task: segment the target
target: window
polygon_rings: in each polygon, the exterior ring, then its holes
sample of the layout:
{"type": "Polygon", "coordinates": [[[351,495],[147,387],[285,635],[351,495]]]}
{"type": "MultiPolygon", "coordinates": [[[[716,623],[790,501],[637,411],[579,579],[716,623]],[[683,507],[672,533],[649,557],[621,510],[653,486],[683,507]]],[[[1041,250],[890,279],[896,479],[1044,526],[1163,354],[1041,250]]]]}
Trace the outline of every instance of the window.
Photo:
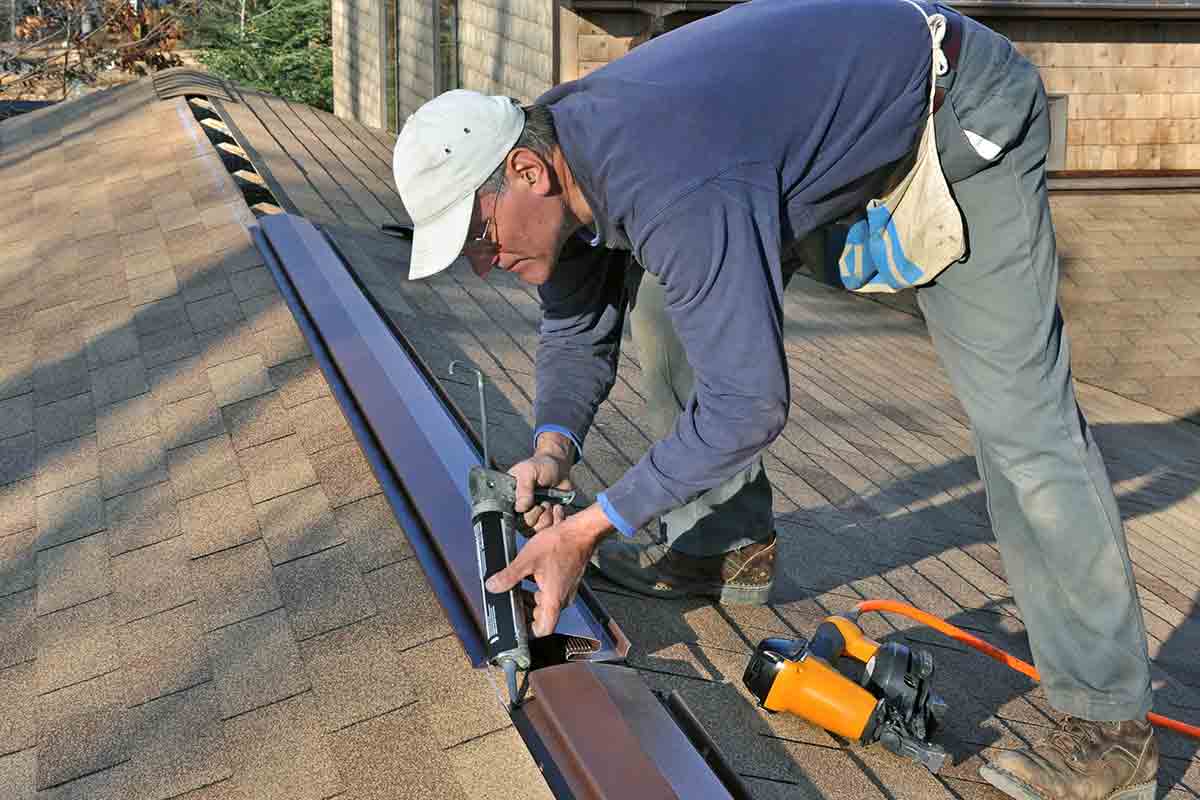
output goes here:
{"type": "Polygon", "coordinates": [[[1066,168],[1067,156],[1068,95],[1048,95],[1048,113],[1051,130],[1050,135],[1050,142],[1046,165],[1047,171],[1060,171],[1066,168]]]}
{"type": "Polygon", "coordinates": [[[433,0],[435,11],[435,94],[460,87],[457,40],[458,0],[433,0]]]}

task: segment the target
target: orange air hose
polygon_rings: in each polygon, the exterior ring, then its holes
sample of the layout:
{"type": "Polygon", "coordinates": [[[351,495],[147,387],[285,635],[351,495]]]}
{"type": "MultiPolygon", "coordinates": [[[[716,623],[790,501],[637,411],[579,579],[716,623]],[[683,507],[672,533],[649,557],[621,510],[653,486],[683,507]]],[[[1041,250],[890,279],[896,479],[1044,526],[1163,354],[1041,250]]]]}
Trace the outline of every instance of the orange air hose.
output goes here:
{"type": "MultiPolygon", "coordinates": [[[[855,605],[855,615],[874,611],[894,613],[911,619],[935,630],[952,639],[981,652],[1004,665],[1029,677],[1035,681],[1040,681],[1039,673],[1034,666],[935,616],[910,605],[896,601],[884,600],[866,600],[855,605]]],[[[1200,728],[1151,712],[1147,719],[1154,725],[1200,740],[1200,728]]]]}

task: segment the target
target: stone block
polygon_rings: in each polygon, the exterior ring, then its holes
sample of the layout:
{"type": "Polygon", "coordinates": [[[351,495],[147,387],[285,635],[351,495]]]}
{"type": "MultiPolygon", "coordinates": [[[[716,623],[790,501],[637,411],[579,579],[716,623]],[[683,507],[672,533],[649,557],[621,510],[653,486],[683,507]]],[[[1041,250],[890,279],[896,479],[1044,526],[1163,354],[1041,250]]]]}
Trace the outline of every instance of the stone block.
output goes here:
{"type": "Polygon", "coordinates": [[[168,455],[168,464],[171,479],[177,498],[182,500],[241,481],[243,476],[227,435],[221,435],[170,451],[168,455]]]}
{"type": "Polygon", "coordinates": [[[214,679],[219,695],[222,716],[227,719],[309,690],[311,685],[292,634],[286,611],[279,610],[229,625],[207,634],[207,645],[211,656],[214,679]]]}
{"type": "Polygon", "coordinates": [[[226,406],[271,391],[273,387],[266,369],[266,363],[261,355],[255,354],[209,368],[208,373],[219,406],[226,406]]]}
{"type": "Polygon", "coordinates": [[[103,493],[106,498],[112,497],[163,482],[168,476],[161,437],[156,433],[146,437],[103,451],[100,455],[100,467],[103,493]]]}
{"type": "Polygon", "coordinates": [[[199,604],[192,602],[124,625],[119,630],[119,641],[126,678],[129,704],[134,706],[208,682],[212,677],[204,636],[199,604]]]}
{"type": "Polygon", "coordinates": [[[211,630],[280,608],[283,604],[275,584],[265,547],[259,540],[197,559],[192,562],[197,579],[201,606],[206,629],[211,630]]]}
{"type": "Polygon", "coordinates": [[[340,546],[275,567],[275,577],[284,603],[288,608],[297,639],[303,640],[376,614],[375,604],[347,548],[340,546]]]}
{"type": "Polygon", "coordinates": [[[99,408],[96,415],[96,427],[99,447],[102,451],[138,440],[159,432],[157,417],[158,405],[151,394],[146,393],[99,408]]]}

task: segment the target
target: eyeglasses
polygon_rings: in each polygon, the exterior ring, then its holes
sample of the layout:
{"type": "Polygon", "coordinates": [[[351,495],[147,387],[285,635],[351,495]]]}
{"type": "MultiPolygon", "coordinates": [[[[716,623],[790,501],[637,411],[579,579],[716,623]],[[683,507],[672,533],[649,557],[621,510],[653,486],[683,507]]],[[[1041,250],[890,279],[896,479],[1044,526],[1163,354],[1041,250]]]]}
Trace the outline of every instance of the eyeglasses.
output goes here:
{"type": "Polygon", "coordinates": [[[490,231],[494,217],[494,215],[487,218],[483,231],[479,236],[469,238],[464,245],[464,251],[476,251],[495,247],[497,243],[492,240],[489,236],[490,231]]]}

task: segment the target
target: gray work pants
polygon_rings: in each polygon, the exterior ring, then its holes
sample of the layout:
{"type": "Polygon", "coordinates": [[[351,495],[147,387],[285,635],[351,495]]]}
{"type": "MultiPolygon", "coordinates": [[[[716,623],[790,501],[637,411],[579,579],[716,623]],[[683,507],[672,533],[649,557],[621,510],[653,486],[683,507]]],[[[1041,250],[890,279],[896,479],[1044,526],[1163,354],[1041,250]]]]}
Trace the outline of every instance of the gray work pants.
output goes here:
{"type": "Polygon", "coordinates": [[[964,20],[963,62],[936,121],[942,163],[966,222],[969,254],[916,294],[934,345],[971,422],[990,519],[1050,704],[1060,711],[1092,720],[1141,719],[1150,708],[1149,666],[1145,631],[1121,519],[1103,460],[1074,394],[1069,365],[1069,343],[1057,301],[1058,261],[1045,180],[1045,163],[1050,134],[1045,93],[1035,69],[1014,53],[1009,42],[971,20],[964,20]],[[965,127],[1008,147],[998,160],[981,159],[962,134],[965,127]]]}
{"type": "MultiPolygon", "coordinates": [[[[1013,51],[1008,41],[970,20],[964,20],[963,57],[936,122],[943,165],[965,220],[970,254],[917,293],[933,342],[970,419],[992,525],[1049,701],[1059,711],[1094,720],[1141,719],[1150,708],[1149,665],[1145,632],[1121,520],[1103,460],[1075,398],[1069,368],[1069,344],[1057,302],[1058,262],[1045,182],[1045,164],[1049,135],[1045,93],[1035,69],[1013,51]],[[1006,147],[992,162],[981,158],[962,133],[965,127],[1006,147]]],[[[765,537],[771,529],[771,490],[760,460],[742,473],[662,519],[670,545],[693,555],[717,554],[765,537]]],[[[692,388],[692,371],[664,310],[663,289],[656,279],[634,267],[630,274],[637,291],[631,318],[654,437],[667,435],[692,388]]]]}

